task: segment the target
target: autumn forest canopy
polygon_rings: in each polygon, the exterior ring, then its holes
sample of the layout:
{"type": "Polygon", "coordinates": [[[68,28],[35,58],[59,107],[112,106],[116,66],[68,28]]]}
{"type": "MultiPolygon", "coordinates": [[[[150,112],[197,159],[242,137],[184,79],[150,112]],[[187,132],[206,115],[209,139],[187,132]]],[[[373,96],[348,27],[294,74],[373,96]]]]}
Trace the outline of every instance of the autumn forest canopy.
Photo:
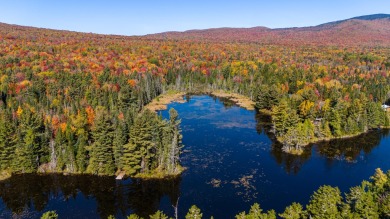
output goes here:
{"type": "Polygon", "coordinates": [[[178,175],[182,170],[179,161],[182,146],[181,142],[180,117],[173,108],[170,112],[170,120],[165,120],[143,107],[166,91],[207,92],[218,90],[242,94],[256,102],[257,110],[272,116],[273,131],[278,141],[284,144],[286,152],[298,152],[303,146],[315,141],[355,135],[374,129],[390,126],[389,113],[382,105],[390,101],[390,16],[376,16],[352,19],[306,28],[274,29],[263,28],[233,29],[226,28],[180,32],[172,32],[135,37],[93,34],[0,24],[0,170],[11,173],[52,172],[87,173],[102,175],[111,175],[122,172],[130,176],[155,176],[178,175]]]}

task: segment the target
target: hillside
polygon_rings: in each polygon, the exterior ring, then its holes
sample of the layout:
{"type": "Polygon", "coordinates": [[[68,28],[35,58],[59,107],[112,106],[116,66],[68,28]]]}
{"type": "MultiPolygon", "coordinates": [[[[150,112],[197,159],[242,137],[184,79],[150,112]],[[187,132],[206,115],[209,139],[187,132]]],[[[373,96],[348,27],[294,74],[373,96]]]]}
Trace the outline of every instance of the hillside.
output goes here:
{"type": "Polygon", "coordinates": [[[191,30],[183,32],[169,32],[147,35],[146,37],[150,39],[175,39],[196,40],[219,41],[253,42],[265,44],[300,45],[347,45],[386,46],[390,45],[390,15],[384,14],[376,14],[351,18],[345,20],[327,23],[311,27],[289,28],[272,29],[264,27],[244,28],[219,28],[200,30],[191,30]]]}
{"type": "Polygon", "coordinates": [[[305,27],[283,28],[273,29],[261,26],[249,28],[231,28],[227,27],[198,30],[190,30],[182,32],[173,31],[142,36],[130,36],[108,35],[85,33],[80,33],[71,31],[53,30],[0,23],[0,30],[2,37],[15,38],[24,37],[28,39],[37,37],[43,34],[57,41],[61,40],[70,41],[78,39],[83,41],[88,40],[94,41],[99,40],[134,39],[149,40],[185,40],[198,41],[221,42],[247,42],[258,43],[268,45],[316,45],[331,46],[335,45],[342,46],[390,46],[390,15],[386,14],[376,14],[372,15],[361,16],[339,21],[336,21],[309,27],[305,27]]]}
{"type": "Polygon", "coordinates": [[[389,22],[386,18],[371,20],[352,19],[335,24],[303,28],[278,29],[274,30],[261,27],[243,29],[225,28],[187,31],[183,33],[174,32],[140,37],[105,35],[0,24],[0,172],[13,173],[45,172],[90,173],[98,175],[111,175],[124,171],[129,175],[155,176],[172,175],[180,172],[180,166],[177,160],[180,146],[177,113],[172,110],[172,119],[165,121],[145,109],[145,105],[169,90],[192,93],[221,91],[241,94],[256,102],[256,107],[264,112],[274,115],[276,139],[287,147],[295,145],[297,149],[315,141],[357,135],[371,129],[390,126],[390,116],[381,109],[381,104],[390,99],[390,47],[366,47],[377,45],[389,46],[389,22]],[[156,136],[148,140],[137,140],[133,136],[156,136]],[[143,133],[134,132],[142,127],[143,133]],[[315,118],[323,118],[320,124],[315,118]]]}

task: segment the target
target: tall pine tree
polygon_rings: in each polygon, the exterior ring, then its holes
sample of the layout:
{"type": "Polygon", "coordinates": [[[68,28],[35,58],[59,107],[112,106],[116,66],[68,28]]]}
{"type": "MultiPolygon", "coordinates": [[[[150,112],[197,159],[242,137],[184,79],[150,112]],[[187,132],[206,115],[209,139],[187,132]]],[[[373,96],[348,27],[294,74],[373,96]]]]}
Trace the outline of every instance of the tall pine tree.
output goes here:
{"type": "Polygon", "coordinates": [[[11,117],[6,114],[5,110],[0,112],[0,170],[4,170],[5,169],[10,168],[15,149],[14,145],[13,138],[15,135],[15,130],[13,126],[13,124],[10,118],[11,117]]]}
{"type": "Polygon", "coordinates": [[[156,115],[150,111],[146,110],[136,119],[134,125],[130,130],[130,134],[129,143],[124,146],[124,155],[123,159],[124,165],[124,169],[128,175],[132,175],[140,172],[143,173],[147,173],[151,170],[153,162],[153,158],[155,157],[156,145],[154,137],[155,132],[154,128],[154,124],[156,119],[156,115]]]}
{"type": "Polygon", "coordinates": [[[112,121],[107,112],[104,108],[98,107],[96,115],[92,129],[92,137],[93,143],[89,147],[89,153],[90,157],[89,164],[87,170],[88,173],[96,174],[101,175],[113,175],[115,172],[115,168],[113,154],[113,148],[112,150],[113,143],[114,131],[112,121]]]}

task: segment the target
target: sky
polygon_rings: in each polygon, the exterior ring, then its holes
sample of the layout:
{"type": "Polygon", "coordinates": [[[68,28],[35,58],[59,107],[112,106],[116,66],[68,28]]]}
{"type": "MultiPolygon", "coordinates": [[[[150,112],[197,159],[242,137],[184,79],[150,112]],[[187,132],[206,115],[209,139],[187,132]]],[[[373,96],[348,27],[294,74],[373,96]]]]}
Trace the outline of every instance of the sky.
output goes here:
{"type": "Polygon", "coordinates": [[[0,22],[20,25],[105,34],[132,35],[142,35],[170,31],[183,31],[193,29],[201,29],[223,27],[246,27],[263,26],[275,28],[311,26],[333,21],[340,20],[362,15],[381,13],[390,14],[390,0],[384,0],[270,0],[266,1],[261,0],[178,0],[69,0],[0,0],[0,22]]]}

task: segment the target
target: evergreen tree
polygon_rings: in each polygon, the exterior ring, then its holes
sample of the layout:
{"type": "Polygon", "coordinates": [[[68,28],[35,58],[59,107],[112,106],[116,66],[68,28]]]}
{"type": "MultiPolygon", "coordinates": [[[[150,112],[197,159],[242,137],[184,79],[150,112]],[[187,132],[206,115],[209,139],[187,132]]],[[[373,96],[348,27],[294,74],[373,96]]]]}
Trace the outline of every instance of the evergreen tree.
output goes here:
{"type": "Polygon", "coordinates": [[[347,203],[350,205],[352,213],[354,218],[370,218],[375,219],[379,218],[378,209],[378,204],[374,199],[374,194],[370,191],[367,190],[367,182],[363,182],[361,186],[354,187],[349,190],[351,191],[347,194],[346,199],[347,203]]]}
{"type": "Polygon", "coordinates": [[[162,211],[157,211],[155,214],[151,215],[150,214],[150,219],[168,219],[168,215],[167,217],[162,211]]]}
{"type": "Polygon", "coordinates": [[[135,214],[129,214],[131,215],[127,216],[127,219],[142,219],[142,218],[135,214]]]}
{"type": "Polygon", "coordinates": [[[294,202],[293,204],[287,207],[286,207],[285,211],[281,214],[279,214],[280,217],[286,219],[299,219],[304,217],[304,211],[302,206],[300,205],[302,204],[296,203],[294,202]]]}
{"type": "Polygon", "coordinates": [[[329,138],[333,135],[332,134],[331,130],[329,126],[329,122],[328,121],[324,121],[322,122],[321,123],[321,133],[322,137],[329,138]]]}
{"type": "Polygon", "coordinates": [[[135,107],[139,107],[137,105],[137,100],[131,89],[128,85],[124,86],[123,86],[118,95],[118,104],[120,111],[125,112],[131,108],[135,107]]]}
{"type": "Polygon", "coordinates": [[[85,172],[86,168],[88,164],[88,154],[86,149],[88,146],[88,126],[87,115],[85,110],[79,110],[76,116],[71,117],[72,119],[72,124],[74,127],[77,140],[76,139],[75,147],[76,157],[75,155],[77,170],[81,173],[85,172]]]}
{"type": "Polygon", "coordinates": [[[65,150],[67,142],[66,141],[65,133],[59,128],[56,133],[55,136],[55,140],[56,156],[56,160],[55,165],[57,170],[59,171],[63,171],[65,167],[67,161],[66,159],[65,150]]]}
{"type": "Polygon", "coordinates": [[[124,154],[122,159],[124,164],[123,169],[126,173],[127,174],[131,176],[136,174],[140,172],[141,168],[141,161],[142,157],[141,152],[139,148],[140,145],[135,144],[132,139],[128,144],[124,145],[124,154]]]}
{"type": "Polygon", "coordinates": [[[13,165],[13,170],[17,172],[27,173],[34,172],[40,164],[41,146],[39,140],[42,120],[40,116],[28,109],[25,109],[21,114],[18,139],[17,140],[13,165]]]}
{"type": "Polygon", "coordinates": [[[298,137],[299,141],[298,144],[300,145],[304,145],[309,143],[312,138],[313,140],[314,136],[314,126],[312,122],[308,119],[307,119],[303,122],[305,123],[300,123],[298,126],[298,137]]]}
{"type": "Polygon", "coordinates": [[[257,95],[255,100],[256,104],[256,107],[260,109],[264,109],[271,110],[273,106],[277,105],[278,104],[281,97],[281,92],[274,86],[261,85],[258,90],[257,95]]]}
{"type": "Polygon", "coordinates": [[[353,117],[348,117],[348,118],[344,127],[345,133],[348,134],[355,134],[359,132],[359,129],[358,124],[355,119],[351,118],[353,117]]]}
{"type": "Polygon", "coordinates": [[[372,129],[373,128],[379,128],[379,127],[384,121],[382,123],[381,119],[381,115],[383,111],[379,103],[371,102],[369,102],[367,108],[367,118],[368,118],[367,122],[368,124],[368,128],[372,129]]]}
{"type": "Polygon", "coordinates": [[[156,142],[156,152],[157,156],[158,168],[161,171],[166,171],[167,169],[169,157],[169,151],[170,147],[169,147],[172,143],[172,133],[169,124],[166,120],[163,120],[161,116],[156,120],[155,126],[156,134],[155,132],[156,142]]]}
{"type": "Polygon", "coordinates": [[[379,189],[377,190],[382,190],[388,182],[389,181],[389,177],[384,173],[383,172],[380,168],[378,168],[375,170],[375,174],[371,177],[370,178],[373,182],[374,188],[379,189]]]}
{"type": "Polygon", "coordinates": [[[299,123],[299,118],[296,112],[296,110],[291,109],[288,104],[287,100],[283,99],[282,99],[279,104],[279,105],[273,107],[272,110],[272,120],[274,125],[275,133],[278,136],[283,138],[286,133],[291,129],[292,129],[296,128],[299,123]]]}
{"type": "Polygon", "coordinates": [[[332,187],[328,186],[322,186],[312,195],[308,205],[307,204],[307,209],[309,216],[315,219],[325,218],[334,219],[339,217],[340,213],[338,208],[342,202],[342,197],[341,197],[339,189],[337,188],[332,187]]]}
{"type": "Polygon", "coordinates": [[[139,172],[143,173],[147,173],[151,170],[153,159],[155,156],[156,145],[154,141],[154,125],[156,118],[155,114],[147,110],[144,112],[136,119],[134,124],[130,131],[129,143],[124,146],[124,155],[123,159],[124,165],[124,169],[128,175],[132,175],[139,172]]]}
{"type": "MultiPolygon", "coordinates": [[[[15,146],[15,155],[12,164],[12,169],[14,172],[29,173],[33,172],[35,171],[37,167],[36,162],[34,162],[34,152],[31,143],[32,138],[33,134],[30,134],[29,134],[27,138],[24,138],[27,142],[23,142],[23,138],[20,133],[18,136],[17,134],[17,140],[15,146]]],[[[27,132],[31,133],[31,131],[27,132]]]]}
{"type": "Polygon", "coordinates": [[[185,219],[201,219],[203,214],[202,214],[200,209],[197,206],[193,205],[189,210],[185,217],[185,219]]]}
{"type": "Polygon", "coordinates": [[[258,219],[276,219],[276,214],[274,210],[271,210],[266,213],[263,213],[263,211],[258,203],[255,203],[255,204],[251,206],[249,213],[247,214],[244,212],[239,213],[241,214],[236,215],[236,219],[258,219]]]}
{"type": "Polygon", "coordinates": [[[113,152],[114,156],[115,164],[118,169],[122,169],[123,167],[123,163],[122,159],[124,152],[124,146],[128,141],[128,135],[129,131],[128,130],[125,122],[121,120],[119,120],[116,127],[115,132],[113,143],[113,152]]]}
{"type": "Polygon", "coordinates": [[[74,147],[76,143],[75,141],[75,137],[73,132],[71,129],[71,125],[68,123],[65,130],[65,135],[66,141],[64,153],[65,161],[65,171],[73,173],[77,171],[77,167],[75,155],[75,151],[74,147]]]}
{"type": "Polygon", "coordinates": [[[56,219],[58,218],[58,214],[54,211],[47,211],[49,212],[45,212],[41,217],[41,219],[56,219]]]}
{"type": "Polygon", "coordinates": [[[272,110],[272,120],[274,125],[275,131],[277,136],[281,136],[285,134],[290,127],[288,127],[289,114],[289,109],[287,101],[284,99],[282,99],[279,105],[273,107],[272,110]]]}
{"type": "Polygon", "coordinates": [[[110,175],[114,174],[115,170],[112,147],[113,143],[114,131],[111,119],[108,114],[104,108],[98,108],[92,129],[92,137],[93,143],[89,147],[89,152],[90,158],[88,167],[86,172],[101,175],[110,175]]]}
{"type": "Polygon", "coordinates": [[[383,121],[383,126],[388,127],[390,127],[390,113],[389,113],[385,111],[384,111],[382,115],[383,115],[384,118],[383,119],[384,123],[383,121]]]}
{"type": "Polygon", "coordinates": [[[76,160],[77,168],[80,173],[83,173],[86,169],[88,162],[87,154],[87,150],[86,149],[88,145],[87,141],[88,141],[87,133],[83,130],[82,132],[80,131],[78,132],[78,136],[77,141],[75,145],[77,151],[76,156],[76,160]]]}
{"type": "Polygon", "coordinates": [[[168,161],[167,170],[169,174],[175,173],[177,172],[177,168],[179,164],[180,154],[182,146],[181,144],[182,140],[181,130],[180,129],[180,124],[181,122],[178,118],[178,114],[176,110],[172,108],[169,110],[170,120],[169,126],[171,134],[171,143],[169,146],[169,157],[168,161]]]}
{"type": "Polygon", "coordinates": [[[13,128],[13,124],[10,119],[5,113],[5,111],[0,111],[0,170],[6,169],[11,167],[11,164],[15,150],[15,147],[13,139],[16,130],[13,128]]]}
{"type": "Polygon", "coordinates": [[[332,133],[333,136],[338,137],[342,136],[343,132],[342,134],[341,122],[341,118],[339,113],[337,109],[332,109],[330,114],[329,123],[332,133]]]}

